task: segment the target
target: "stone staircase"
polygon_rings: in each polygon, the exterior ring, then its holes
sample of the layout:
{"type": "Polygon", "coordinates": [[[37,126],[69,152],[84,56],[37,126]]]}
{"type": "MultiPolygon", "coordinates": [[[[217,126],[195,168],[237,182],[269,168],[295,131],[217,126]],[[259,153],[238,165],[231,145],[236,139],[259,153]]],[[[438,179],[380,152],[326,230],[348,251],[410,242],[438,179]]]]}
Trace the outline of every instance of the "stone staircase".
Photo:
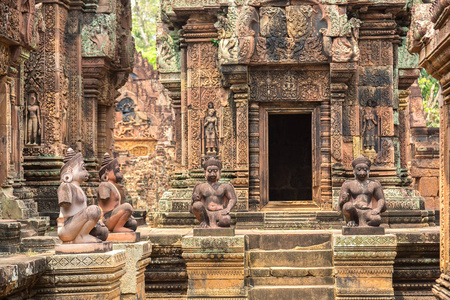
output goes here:
{"type": "Polygon", "coordinates": [[[298,211],[300,212],[290,211],[275,211],[271,212],[265,212],[264,225],[265,229],[317,229],[319,226],[316,216],[316,212],[306,212],[298,211]]]}
{"type": "Polygon", "coordinates": [[[333,256],[331,239],[332,235],[325,231],[296,231],[291,232],[269,231],[248,234],[247,265],[247,280],[246,284],[249,288],[249,300],[256,300],[273,299],[280,300],[302,299],[321,300],[334,299],[333,256]]]}

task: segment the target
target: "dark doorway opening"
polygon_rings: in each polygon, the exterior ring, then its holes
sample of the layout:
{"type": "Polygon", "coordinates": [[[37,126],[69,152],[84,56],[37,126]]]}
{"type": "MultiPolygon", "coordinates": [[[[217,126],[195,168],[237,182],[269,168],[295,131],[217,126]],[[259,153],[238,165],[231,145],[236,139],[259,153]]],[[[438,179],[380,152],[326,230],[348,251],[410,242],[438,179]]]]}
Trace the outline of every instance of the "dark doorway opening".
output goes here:
{"type": "Polygon", "coordinates": [[[312,151],[311,122],[311,114],[270,114],[269,119],[269,201],[287,201],[312,200],[312,151]]]}

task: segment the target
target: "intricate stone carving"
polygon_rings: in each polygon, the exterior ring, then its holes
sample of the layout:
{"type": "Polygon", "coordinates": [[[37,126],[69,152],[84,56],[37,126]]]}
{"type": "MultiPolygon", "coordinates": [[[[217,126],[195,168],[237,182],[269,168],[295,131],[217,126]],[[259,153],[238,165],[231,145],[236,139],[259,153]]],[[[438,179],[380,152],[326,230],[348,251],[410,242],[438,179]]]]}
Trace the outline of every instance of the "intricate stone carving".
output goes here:
{"type": "Polygon", "coordinates": [[[116,15],[114,14],[108,15],[102,14],[96,16],[90,23],[83,26],[81,32],[81,38],[83,46],[82,51],[83,56],[89,56],[93,57],[98,56],[103,56],[114,57],[114,47],[116,44],[116,32],[114,27],[116,23],[116,15]]]}
{"type": "Polygon", "coordinates": [[[177,34],[168,30],[167,26],[159,26],[158,29],[157,35],[158,69],[162,72],[175,72],[179,71],[180,67],[180,55],[178,49],[178,44],[177,42],[178,38],[177,34]]]}
{"type": "Polygon", "coordinates": [[[324,15],[324,19],[326,19],[328,24],[328,29],[321,29],[320,31],[324,36],[324,44],[325,52],[331,57],[333,62],[343,62],[358,61],[360,55],[358,46],[359,28],[361,23],[360,19],[352,18],[349,21],[344,10],[336,5],[323,5],[322,8],[324,15]]]}
{"type": "Polygon", "coordinates": [[[251,73],[250,82],[250,99],[253,101],[263,102],[270,101],[322,101],[328,99],[330,95],[329,86],[329,73],[325,71],[280,71],[276,70],[268,71],[263,70],[251,73]]]}
{"type": "Polygon", "coordinates": [[[287,23],[287,31],[290,38],[299,39],[307,37],[311,32],[312,28],[311,23],[311,18],[313,11],[312,6],[308,5],[296,5],[292,6],[288,6],[286,9],[287,23]]]}
{"type": "Polygon", "coordinates": [[[361,135],[363,136],[363,147],[364,151],[368,152],[376,152],[376,145],[378,134],[378,119],[375,112],[373,107],[368,106],[364,108],[364,113],[362,117],[361,135]]]}

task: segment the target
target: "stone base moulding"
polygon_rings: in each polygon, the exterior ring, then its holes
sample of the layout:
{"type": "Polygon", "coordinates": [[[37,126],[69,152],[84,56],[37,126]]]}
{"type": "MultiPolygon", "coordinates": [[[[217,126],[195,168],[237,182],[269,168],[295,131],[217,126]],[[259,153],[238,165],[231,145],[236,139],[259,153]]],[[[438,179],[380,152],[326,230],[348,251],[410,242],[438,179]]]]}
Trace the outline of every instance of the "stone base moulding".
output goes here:
{"type": "Polygon", "coordinates": [[[113,250],[125,250],[126,256],[125,273],[120,280],[120,285],[121,299],[146,300],[145,291],[145,277],[144,273],[145,269],[151,260],[150,256],[152,251],[152,247],[150,241],[142,241],[144,242],[130,243],[118,243],[113,245],[113,250]]]}
{"type": "Polygon", "coordinates": [[[188,278],[188,286],[187,299],[248,299],[248,292],[244,285],[245,243],[245,237],[242,235],[231,236],[185,236],[182,240],[183,257],[186,262],[188,278]]]}
{"type": "Polygon", "coordinates": [[[127,258],[125,250],[115,250],[104,253],[64,254],[47,256],[47,270],[36,285],[34,299],[61,299],[68,300],[91,299],[109,300],[114,299],[121,299],[120,285],[122,276],[125,274],[125,266],[127,258]]]}
{"type": "Polygon", "coordinates": [[[109,241],[115,243],[135,243],[140,242],[140,233],[138,232],[115,233],[112,233],[110,232],[106,241],[109,241]]]}
{"type": "Polygon", "coordinates": [[[77,244],[67,243],[56,245],[55,246],[55,253],[58,254],[70,254],[93,253],[103,253],[111,251],[113,249],[112,244],[112,242],[102,242],[100,243],[87,243],[77,244]]]}
{"type": "Polygon", "coordinates": [[[335,295],[337,300],[366,299],[389,300],[394,299],[394,292],[392,282],[394,260],[396,256],[396,249],[397,243],[396,236],[392,234],[380,235],[348,235],[334,234],[333,238],[334,250],[334,262],[336,275],[335,286],[335,295]]]}

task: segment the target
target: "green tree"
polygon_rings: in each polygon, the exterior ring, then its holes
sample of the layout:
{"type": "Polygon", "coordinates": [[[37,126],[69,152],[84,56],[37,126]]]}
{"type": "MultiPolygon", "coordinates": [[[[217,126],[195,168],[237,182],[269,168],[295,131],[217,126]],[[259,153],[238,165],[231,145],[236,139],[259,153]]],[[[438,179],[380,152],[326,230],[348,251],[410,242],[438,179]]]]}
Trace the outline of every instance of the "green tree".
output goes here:
{"type": "Polygon", "coordinates": [[[159,4],[159,0],[131,0],[132,4],[132,32],[135,42],[137,51],[142,53],[143,57],[147,58],[150,63],[156,68],[156,41],[157,19],[159,4]]]}
{"type": "Polygon", "coordinates": [[[439,127],[439,84],[437,80],[427,73],[425,69],[422,69],[419,78],[418,82],[422,93],[424,110],[426,125],[429,127],[439,127]]]}

